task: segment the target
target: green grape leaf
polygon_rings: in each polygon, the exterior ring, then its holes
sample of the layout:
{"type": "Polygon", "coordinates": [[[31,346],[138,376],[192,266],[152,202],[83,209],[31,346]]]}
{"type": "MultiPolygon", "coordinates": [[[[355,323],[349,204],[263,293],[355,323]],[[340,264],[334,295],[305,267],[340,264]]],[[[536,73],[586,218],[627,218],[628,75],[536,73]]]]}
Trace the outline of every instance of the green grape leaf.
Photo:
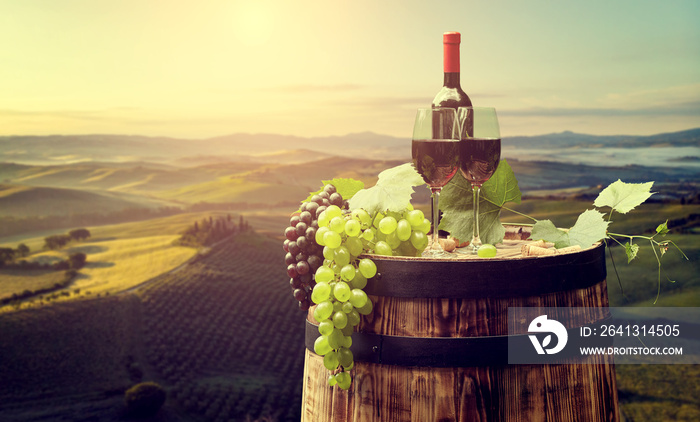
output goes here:
{"type": "Polygon", "coordinates": [[[635,259],[638,253],[639,247],[637,244],[632,244],[631,242],[624,245],[626,254],[628,259],[628,264],[634,259],[635,259]]]}
{"type": "Polygon", "coordinates": [[[607,229],[610,222],[604,220],[604,214],[596,210],[585,210],[578,218],[574,226],[568,232],[570,246],[577,245],[586,248],[603,239],[607,238],[607,229]]]}
{"type": "Polygon", "coordinates": [[[407,208],[410,203],[411,198],[414,191],[413,187],[421,185],[425,183],[423,179],[415,169],[411,163],[407,163],[382,171],[378,176],[378,180],[374,187],[358,190],[349,201],[350,209],[362,208],[371,214],[377,212],[392,211],[399,212],[407,208]]]}
{"type": "Polygon", "coordinates": [[[656,230],[656,234],[663,236],[664,236],[669,232],[668,225],[667,227],[668,220],[666,220],[666,221],[658,226],[657,226],[656,230]]]}
{"type": "Polygon", "coordinates": [[[533,227],[530,238],[534,240],[542,240],[554,243],[556,248],[560,248],[577,245],[586,248],[607,237],[607,228],[610,222],[603,220],[603,214],[596,210],[586,210],[578,218],[574,226],[567,231],[556,228],[554,224],[549,220],[539,220],[533,227]]]}
{"type": "Polygon", "coordinates": [[[534,225],[532,229],[530,239],[535,240],[541,240],[554,243],[556,248],[558,248],[570,246],[568,233],[556,227],[551,220],[539,220],[534,225]]]}
{"type": "Polygon", "coordinates": [[[607,206],[620,213],[625,214],[644,202],[654,193],[650,191],[654,181],[650,182],[637,184],[631,183],[625,183],[619,179],[600,192],[593,205],[599,208],[607,206]]]}
{"type": "Polygon", "coordinates": [[[488,181],[484,183],[481,189],[481,194],[486,196],[490,200],[501,207],[508,202],[521,203],[521,192],[519,188],[517,180],[512,169],[505,159],[499,163],[497,170],[488,181]]]}
{"type": "Polygon", "coordinates": [[[325,185],[330,184],[334,185],[338,193],[342,196],[344,200],[348,200],[354,196],[359,191],[364,188],[364,182],[349,178],[335,178],[331,180],[322,180],[323,185],[319,190],[310,193],[307,198],[301,202],[308,202],[313,196],[322,192],[325,185]]]}
{"type": "MultiPolygon", "coordinates": [[[[483,243],[495,244],[501,243],[505,234],[505,229],[500,221],[500,215],[501,207],[507,202],[520,202],[521,195],[515,175],[506,160],[502,160],[493,176],[482,186],[479,204],[479,225],[480,237],[483,243]]],[[[444,212],[439,228],[448,232],[454,237],[462,241],[471,240],[473,231],[473,194],[470,183],[458,173],[442,190],[440,197],[439,208],[444,212]]]]}

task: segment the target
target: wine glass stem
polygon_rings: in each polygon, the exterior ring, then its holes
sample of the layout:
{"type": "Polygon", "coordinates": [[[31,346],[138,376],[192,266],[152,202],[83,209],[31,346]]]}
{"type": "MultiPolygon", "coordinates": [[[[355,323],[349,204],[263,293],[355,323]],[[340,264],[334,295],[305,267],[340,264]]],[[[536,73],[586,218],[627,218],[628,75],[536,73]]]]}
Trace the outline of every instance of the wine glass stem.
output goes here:
{"type": "Polygon", "coordinates": [[[432,235],[432,241],[431,250],[436,251],[441,251],[442,249],[439,244],[439,232],[438,228],[439,222],[439,210],[438,205],[440,192],[440,188],[431,188],[432,208],[432,222],[433,226],[432,235]]]}
{"type": "Polygon", "coordinates": [[[473,195],[473,237],[470,243],[474,253],[482,244],[480,239],[479,228],[479,207],[480,189],[480,185],[472,185],[473,195]]]}

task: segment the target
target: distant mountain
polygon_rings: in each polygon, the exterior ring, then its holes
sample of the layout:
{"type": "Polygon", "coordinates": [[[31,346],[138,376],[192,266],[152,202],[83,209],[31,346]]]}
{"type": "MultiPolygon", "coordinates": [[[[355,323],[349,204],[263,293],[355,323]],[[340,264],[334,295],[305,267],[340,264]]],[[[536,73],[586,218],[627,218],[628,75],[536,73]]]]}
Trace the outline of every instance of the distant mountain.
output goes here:
{"type": "MultiPolygon", "coordinates": [[[[303,137],[269,134],[246,134],[242,133],[199,140],[174,138],[118,135],[12,136],[0,137],[0,162],[32,164],[60,164],[86,162],[129,162],[140,161],[174,165],[184,167],[230,162],[300,164],[334,156],[361,159],[410,161],[410,139],[383,135],[370,132],[362,132],[340,136],[314,137],[303,137]]],[[[700,128],[685,131],[647,136],[598,136],[566,132],[535,136],[518,136],[503,139],[503,145],[521,148],[592,148],[609,147],[626,148],[668,146],[675,147],[700,146],[700,128]]]]}
{"type": "Polygon", "coordinates": [[[581,134],[568,131],[550,134],[534,136],[517,136],[503,139],[504,145],[526,148],[581,147],[609,147],[624,148],[657,147],[663,146],[680,147],[685,146],[700,147],[700,128],[683,131],[646,136],[621,135],[603,136],[581,134]]]}

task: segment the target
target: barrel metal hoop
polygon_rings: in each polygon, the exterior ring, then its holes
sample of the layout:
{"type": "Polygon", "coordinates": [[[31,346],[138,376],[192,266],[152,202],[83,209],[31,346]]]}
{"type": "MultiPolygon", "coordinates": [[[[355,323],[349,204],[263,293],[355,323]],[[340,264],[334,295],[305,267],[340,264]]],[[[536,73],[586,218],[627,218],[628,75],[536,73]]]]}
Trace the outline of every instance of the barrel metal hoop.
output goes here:
{"type": "Polygon", "coordinates": [[[414,298],[478,299],[487,297],[492,298],[526,297],[586,288],[590,287],[605,280],[607,276],[605,254],[605,247],[602,243],[589,249],[574,253],[542,257],[530,257],[506,260],[493,259],[473,260],[411,261],[379,257],[372,257],[378,268],[378,274],[369,280],[364,290],[368,295],[391,297],[414,298]]]}
{"type": "MultiPolygon", "coordinates": [[[[508,365],[509,339],[511,349],[515,343],[524,347],[532,347],[527,334],[508,336],[462,337],[413,337],[384,335],[371,333],[353,332],[351,349],[355,362],[365,362],[379,364],[413,367],[479,367],[508,365]]],[[[306,348],[313,352],[315,340],[319,337],[318,326],[307,319],[305,342],[306,348]]],[[[612,345],[612,337],[603,338],[596,346],[606,347],[612,345]]],[[[609,316],[583,327],[590,327],[611,321],[613,317],[609,316]]],[[[570,339],[580,327],[568,329],[570,339]]]]}

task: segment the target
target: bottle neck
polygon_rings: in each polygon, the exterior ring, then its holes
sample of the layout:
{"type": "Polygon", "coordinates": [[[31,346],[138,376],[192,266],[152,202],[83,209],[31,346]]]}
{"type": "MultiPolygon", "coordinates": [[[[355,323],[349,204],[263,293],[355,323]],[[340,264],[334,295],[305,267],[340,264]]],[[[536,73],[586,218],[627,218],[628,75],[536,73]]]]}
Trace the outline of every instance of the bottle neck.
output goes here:
{"type": "Polygon", "coordinates": [[[460,88],[460,72],[445,72],[444,75],[444,81],[443,86],[449,88],[460,88]]]}

